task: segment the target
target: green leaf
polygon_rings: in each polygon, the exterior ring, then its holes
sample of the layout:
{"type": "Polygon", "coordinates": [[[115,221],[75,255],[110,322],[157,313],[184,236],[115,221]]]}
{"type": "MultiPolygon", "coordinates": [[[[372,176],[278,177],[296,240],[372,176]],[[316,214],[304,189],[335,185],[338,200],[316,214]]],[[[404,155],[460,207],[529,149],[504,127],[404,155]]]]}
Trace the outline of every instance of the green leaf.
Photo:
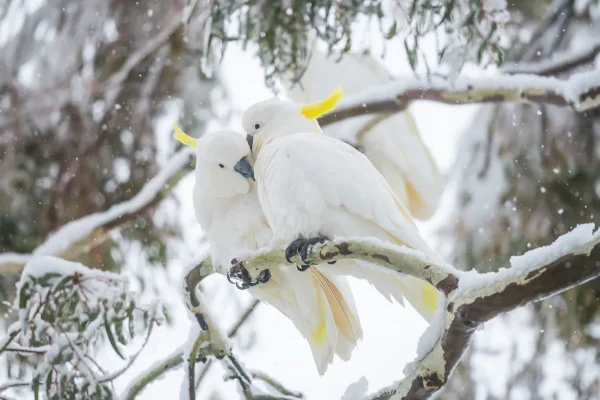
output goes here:
{"type": "Polygon", "coordinates": [[[394,22],[385,36],[387,40],[389,40],[393,38],[396,35],[397,31],[397,23],[395,20],[394,22]]]}
{"type": "Polygon", "coordinates": [[[411,50],[408,44],[408,40],[405,40],[404,43],[405,48],[409,61],[411,68],[414,72],[416,70],[417,62],[417,58],[416,49],[411,50]]]}
{"type": "Polygon", "coordinates": [[[40,386],[39,377],[37,377],[32,380],[32,389],[34,393],[34,398],[35,400],[39,400],[39,392],[40,386]]]}
{"type": "Polygon", "coordinates": [[[496,54],[497,58],[497,66],[501,66],[503,64],[504,58],[504,53],[501,47],[497,45],[493,45],[493,49],[496,54]]]}
{"type": "Polygon", "coordinates": [[[110,325],[105,315],[105,321],[104,325],[105,329],[109,342],[114,350],[121,359],[125,360],[125,358],[119,349],[114,337],[113,333],[112,333],[110,325]]]}
{"type": "Polygon", "coordinates": [[[27,281],[21,288],[19,296],[19,308],[21,309],[25,309],[27,302],[30,298],[31,297],[28,292],[28,290],[30,286],[30,281],[27,281]]]}
{"type": "Polygon", "coordinates": [[[116,323],[115,324],[115,332],[117,336],[118,341],[122,344],[125,345],[127,345],[127,341],[123,333],[123,321],[121,320],[116,323]]]}
{"type": "Polygon", "coordinates": [[[413,0],[413,3],[412,3],[409,15],[409,19],[412,20],[416,12],[416,11],[418,0],[413,0]]]}

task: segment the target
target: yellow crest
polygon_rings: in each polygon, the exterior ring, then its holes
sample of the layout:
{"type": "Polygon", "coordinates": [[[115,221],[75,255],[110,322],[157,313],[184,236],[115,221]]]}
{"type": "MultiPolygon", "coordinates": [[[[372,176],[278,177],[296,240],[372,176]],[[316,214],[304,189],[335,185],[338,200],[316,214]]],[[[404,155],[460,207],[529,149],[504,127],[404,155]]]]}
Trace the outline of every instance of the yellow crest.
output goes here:
{"type": "Polygon", "coordinates": [[[319,117],[329,111],[333,109],[337,104],[343,95],[343,88],[339,84],[326,98],[320,101],[314,103],[302,105],[301,110],[302,115],[309,119],[315,119],[319,117]]]}
{"type": "Polygon", "coordinates": [[[181,143],[187,146],[194,148],[196,147],[196,139],[186,134],[175,124],[174,123],[173,128],[175,131],[174,138],[181,143]]]}

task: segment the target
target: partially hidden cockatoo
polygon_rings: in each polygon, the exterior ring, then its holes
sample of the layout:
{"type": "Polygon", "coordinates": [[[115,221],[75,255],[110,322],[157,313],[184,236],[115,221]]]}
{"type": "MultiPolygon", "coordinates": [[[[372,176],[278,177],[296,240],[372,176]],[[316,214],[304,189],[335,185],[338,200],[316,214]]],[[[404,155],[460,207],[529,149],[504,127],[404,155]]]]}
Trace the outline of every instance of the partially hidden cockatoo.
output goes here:
{"type": "MultiPolygon", "coordinates": [[[[386,179],[399,199],[408,209],[413,217],[423,220],[432,216],[438,206],[444,187],[444,181],[428,149],[421,139],[418,129],[410,111],[406,110],[396,114],[373,114],[355,117],[323,127],[323,131],[326,135],[347,141],[362,149],[365,155],[386,179]]],[[[284,76],[284,83],[288,96],[295,102],[307,103],[314,99],[323,98],[327,95],[332,81],[340,83],[347,94],[359,93],[373,86],[385,84],[392,80],[384,65],[369,54],[346,53],[337,63],[333,55],[329,57],[314,46],[309,63],[299,82],[293,83],[290,76],[284,76]]]]}
{"type": "MultiPolygon", "coordinates": [[[[188,136],[175,126],[175,138],[184,144],[196,148],[195,182],[193,200],[196,217],[205,232],[209,244],[212,261],[222,273],[230,267],[232,258],[245,256],[268,245],[272,238],[272,232],[261,209],[252,173],[250,149],[244,135],[234,131],[210,132],[197,139],[188,136]]],[[[358,341],[362,338],[362,330],[352,294],[345,278],[316,268],[309,274],[303,273],[288,264],[270,271],[270,278],[265,283],[249,288],[250,293],[259,300],[269,303],[289,318],[309,343],[318,371],[322,376],[333,359],[334,353],[344,360],[348,361],[358,341]]]]}
{"type": "MultiPolygon", "coordinates": [[[[363,154],[343,141],[323,135],[316,118],[333,108],[343,93],[339,87],[329,97],[317,103],[304,105],[275,98],[255,104],[246,110],[242,118],[242,124],[253,150],[254,166],[260,204],[274,235],[271,247],[277,247],[291,243],[287,249],[288,259],[300,245],[306,250],[306,246],[326,238],[345,237],[374,237],[393,244],[402,245],[421,251],[433,262],[442,263],[441,259],[422,238],[408,211],[382,175],[363,154]]],[[[431,322],[443,296],[433,286],[425,281],[365,262],[347,260],[325,267],[337,273],[366,279],[378,290],[387,297],[393,296],[401,303],[404,296],[427,321],[431,322]]]]}

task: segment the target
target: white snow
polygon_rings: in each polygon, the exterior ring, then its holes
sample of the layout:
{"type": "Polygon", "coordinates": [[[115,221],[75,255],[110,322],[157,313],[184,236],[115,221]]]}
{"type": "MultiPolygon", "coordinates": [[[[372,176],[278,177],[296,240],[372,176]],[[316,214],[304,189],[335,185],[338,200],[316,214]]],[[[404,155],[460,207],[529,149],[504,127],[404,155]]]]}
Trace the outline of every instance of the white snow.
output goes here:
{"type": "Polygon", "coordinates": [[[89,215],[71,222],[63,226],[53,234],[43,243],[35,249],[32,256],[53,255],[57,255],[98,228],[109,222],[116,220],[125,214],[135,212],[151,202],[163,188],[166,183],[179,171],[183,168],[188,161],[191,154],[194,154],[192,149],[186,147],[173,156],[169,163],[162,168],[160,172],[145,185],[136,196],[129,200],[119,204],[115,205],[106,211],[89,215]]]}
{"type": "MultiPolygon", "coordinates": [[[[591,88],[600,85],[600,71],[594,70],[574,74],[565,80],[549,77],[525,74],[503,75],[487,73],[477,77],[460,76],[454,80],[450,80],[435,76],[423,77],[416,77],[412,75],[399,77],[392,83],[374,86],[360,94],[349,96],[341,100],[337,109],[340,110],[369,103],[395,99],[399,95],[417,91],[429,90],[457,91],[465,91],[472,88],[482,90],[511,90],[534,89],[545,92],[553,93],[563,97],[568,101],[572,102],[576,109],[581,109],[600,102],[598,96],[593,102],[587,101],[580,103],[579,96],[591,88]]],[[[422,100],[427,100],[427,97],[418,97],[422,100]]],[[[519,101],[518,96],[514,100],[519,101]]]]}
{"type": "Polygon", "coordinates": [[[28,262],[32,257],[30,254],[24,254],[8,252],[9,253],[0,253],[0,265],[19,264],[23,264],[28,262]]]}
{"type": "Polygon", "coordinates": [[[68,261],[52,256],[42,256],[34,258],[26,264],[21,276],[21,281],[29,276],[36,277],[40,277],[47,274],[53,273],[65,276],[77,273],[90,277],[99,277],[119,281],[126,281],[126,277],[110,272],[91,269],[80,263],[68,261]]]}
{"type": "MultiPolygon", "coordinates": [[[[600,40],[594,39],[591,41],[583,44],[577,47],[579,45],[578,41],[573,41],[570,45],[569,50],[555,53],[551,56],[537,62],[528,62],[518,63],[511,67],[504,67],[501,71],[505,73],[513,73],[534,74],[540,71],[545,71],[559,67],[568,63],[572,60],[582,59],[586,55],[596,52],[599,47],[600,49],[600,40]]],[[[593,65],[593,60],[589,62],[593,65]]]]}
{"type": "Polygon", "coordinates": [[[463,293],[469,291],[477,290],[481,288],[511,279],[517,276],[523,276],[530,272],[563,256],[571,253],[584,254],[590,251],[592,247],[600,241],[600,230],[594,231],[594,223],[589,223],[578,225],[575,229],[557,238],[554,243],[547,246],[543,246],[527,252],[522,255],[510,257],[511,268],[503,268],[496,272],[481,274],[473,270],[461,273],[459,280],[459,291],[463,293]]]}
{"type": "Polygon", "coordinates": [[[526,269],[533,269],[538,266],[546,264],[555,260],[567,254],[574,252],[581,253],[583,249],[589,249],[600,240],[600,230],[594,231],[594,223],[580,224],[574,229],[558,238],[550,245],[537,248],[519,256],[514,256],[510,258],[511,269],[523,270],[526,269]]]}
{"type": "Polygon", "coordinates": [[[346,97],[341,100],[337,108],[339,110],[350,107],[363,105],[369,103],[394,99],[400,94],[413,91],[434,90],[465,91],[470,88],[486,90],[509,89],[537,89],[564,95],[574,93],[570,89],[571,79],[576,79],[578,73],[568,80],[561,80],[551,77],[546,77],[525,74],[505,75],[487,73],[482,76],[470,78],[465,76],[461,76],[453,80],[449,80],[435,76],[425,77],[417,77],[410,75],[398,77],[394,82],[382,85],[378,85],[360,94],[346,97]]]}
{"type": "Polygon", "coordinates": [[[359,380],[350,384],[342,396],[341,400],[351,400],[362,399],[367,397],[368,389],[368,381],[366,377],[362,376],[359,380]]]}

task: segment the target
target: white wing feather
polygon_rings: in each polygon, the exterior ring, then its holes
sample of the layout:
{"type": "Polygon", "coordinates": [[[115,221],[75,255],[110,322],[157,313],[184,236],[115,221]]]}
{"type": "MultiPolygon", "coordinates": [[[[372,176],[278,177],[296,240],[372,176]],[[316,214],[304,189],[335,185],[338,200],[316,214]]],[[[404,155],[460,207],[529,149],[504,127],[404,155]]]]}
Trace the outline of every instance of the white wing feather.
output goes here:
{"type": "MultiPolygon", "coordinates": [[[[310,134],[297,134],[276,139],[263,147],[255,165],[261,204],[274,233],[275,244],[288,243],[300,235],[307,237],[323,235],[333,238],[337,236],[353,237],[360,236],[369,236],[422,251],[433,262],[443,262],[421,237],[411,217],[383,177],[364,155],[345,143],[326,136],[310,134]]],[[[404,296],[426,320],[431,320],[441,294],[427,282],[399,274],[368,263],[341,262],[328,268],[337,273],[366,279],[388,298],[393,297],[401,303],[404,296]]]]}
{"type": "MultiPolygon", "coordinates": [[[[363,137],[361,143],[366,155],[386,179],[398,197],[408,208],[413,216],[422,219],[429,218],[437,208],[444,186],[444,181],[428,149],[423,142],[410,112],[407,110],[382,120],[373,126],[363,137]]],[[[350,53],[344,56],[338,63],[334,57],[328,57],[322,52],[314,49],[309,65],[299,83],[293,86],[290,80],[286,83],[288,94],[294,101],[307,103],[326,96],[331,89],[331,82],[339,83],[344,87],[345,93],[350,95],[358,93],[374,85],[387,83],[392,79],[383,65],[371,55],[350,53]]],[[[381,116],[370,115],[350,119],[325,127],[324,133],[330,136],[356,143],[356,134],[381,116]]]]}
{"type": "Polygon", "coordinates": [[[398,199],[384,178],[365,156],[350,146],[338,140],[323,135],[297,134],[277,139],[263,147],[255,165],[261,205],[274,234],[275,240],[288,243],[300,234],[306,237],[322,234],[328,236],[373,236],[396,244],[405,245],[423,252],[433,261],[441,261],[437,255],[421,237],[409,213],[398,199]]]}

